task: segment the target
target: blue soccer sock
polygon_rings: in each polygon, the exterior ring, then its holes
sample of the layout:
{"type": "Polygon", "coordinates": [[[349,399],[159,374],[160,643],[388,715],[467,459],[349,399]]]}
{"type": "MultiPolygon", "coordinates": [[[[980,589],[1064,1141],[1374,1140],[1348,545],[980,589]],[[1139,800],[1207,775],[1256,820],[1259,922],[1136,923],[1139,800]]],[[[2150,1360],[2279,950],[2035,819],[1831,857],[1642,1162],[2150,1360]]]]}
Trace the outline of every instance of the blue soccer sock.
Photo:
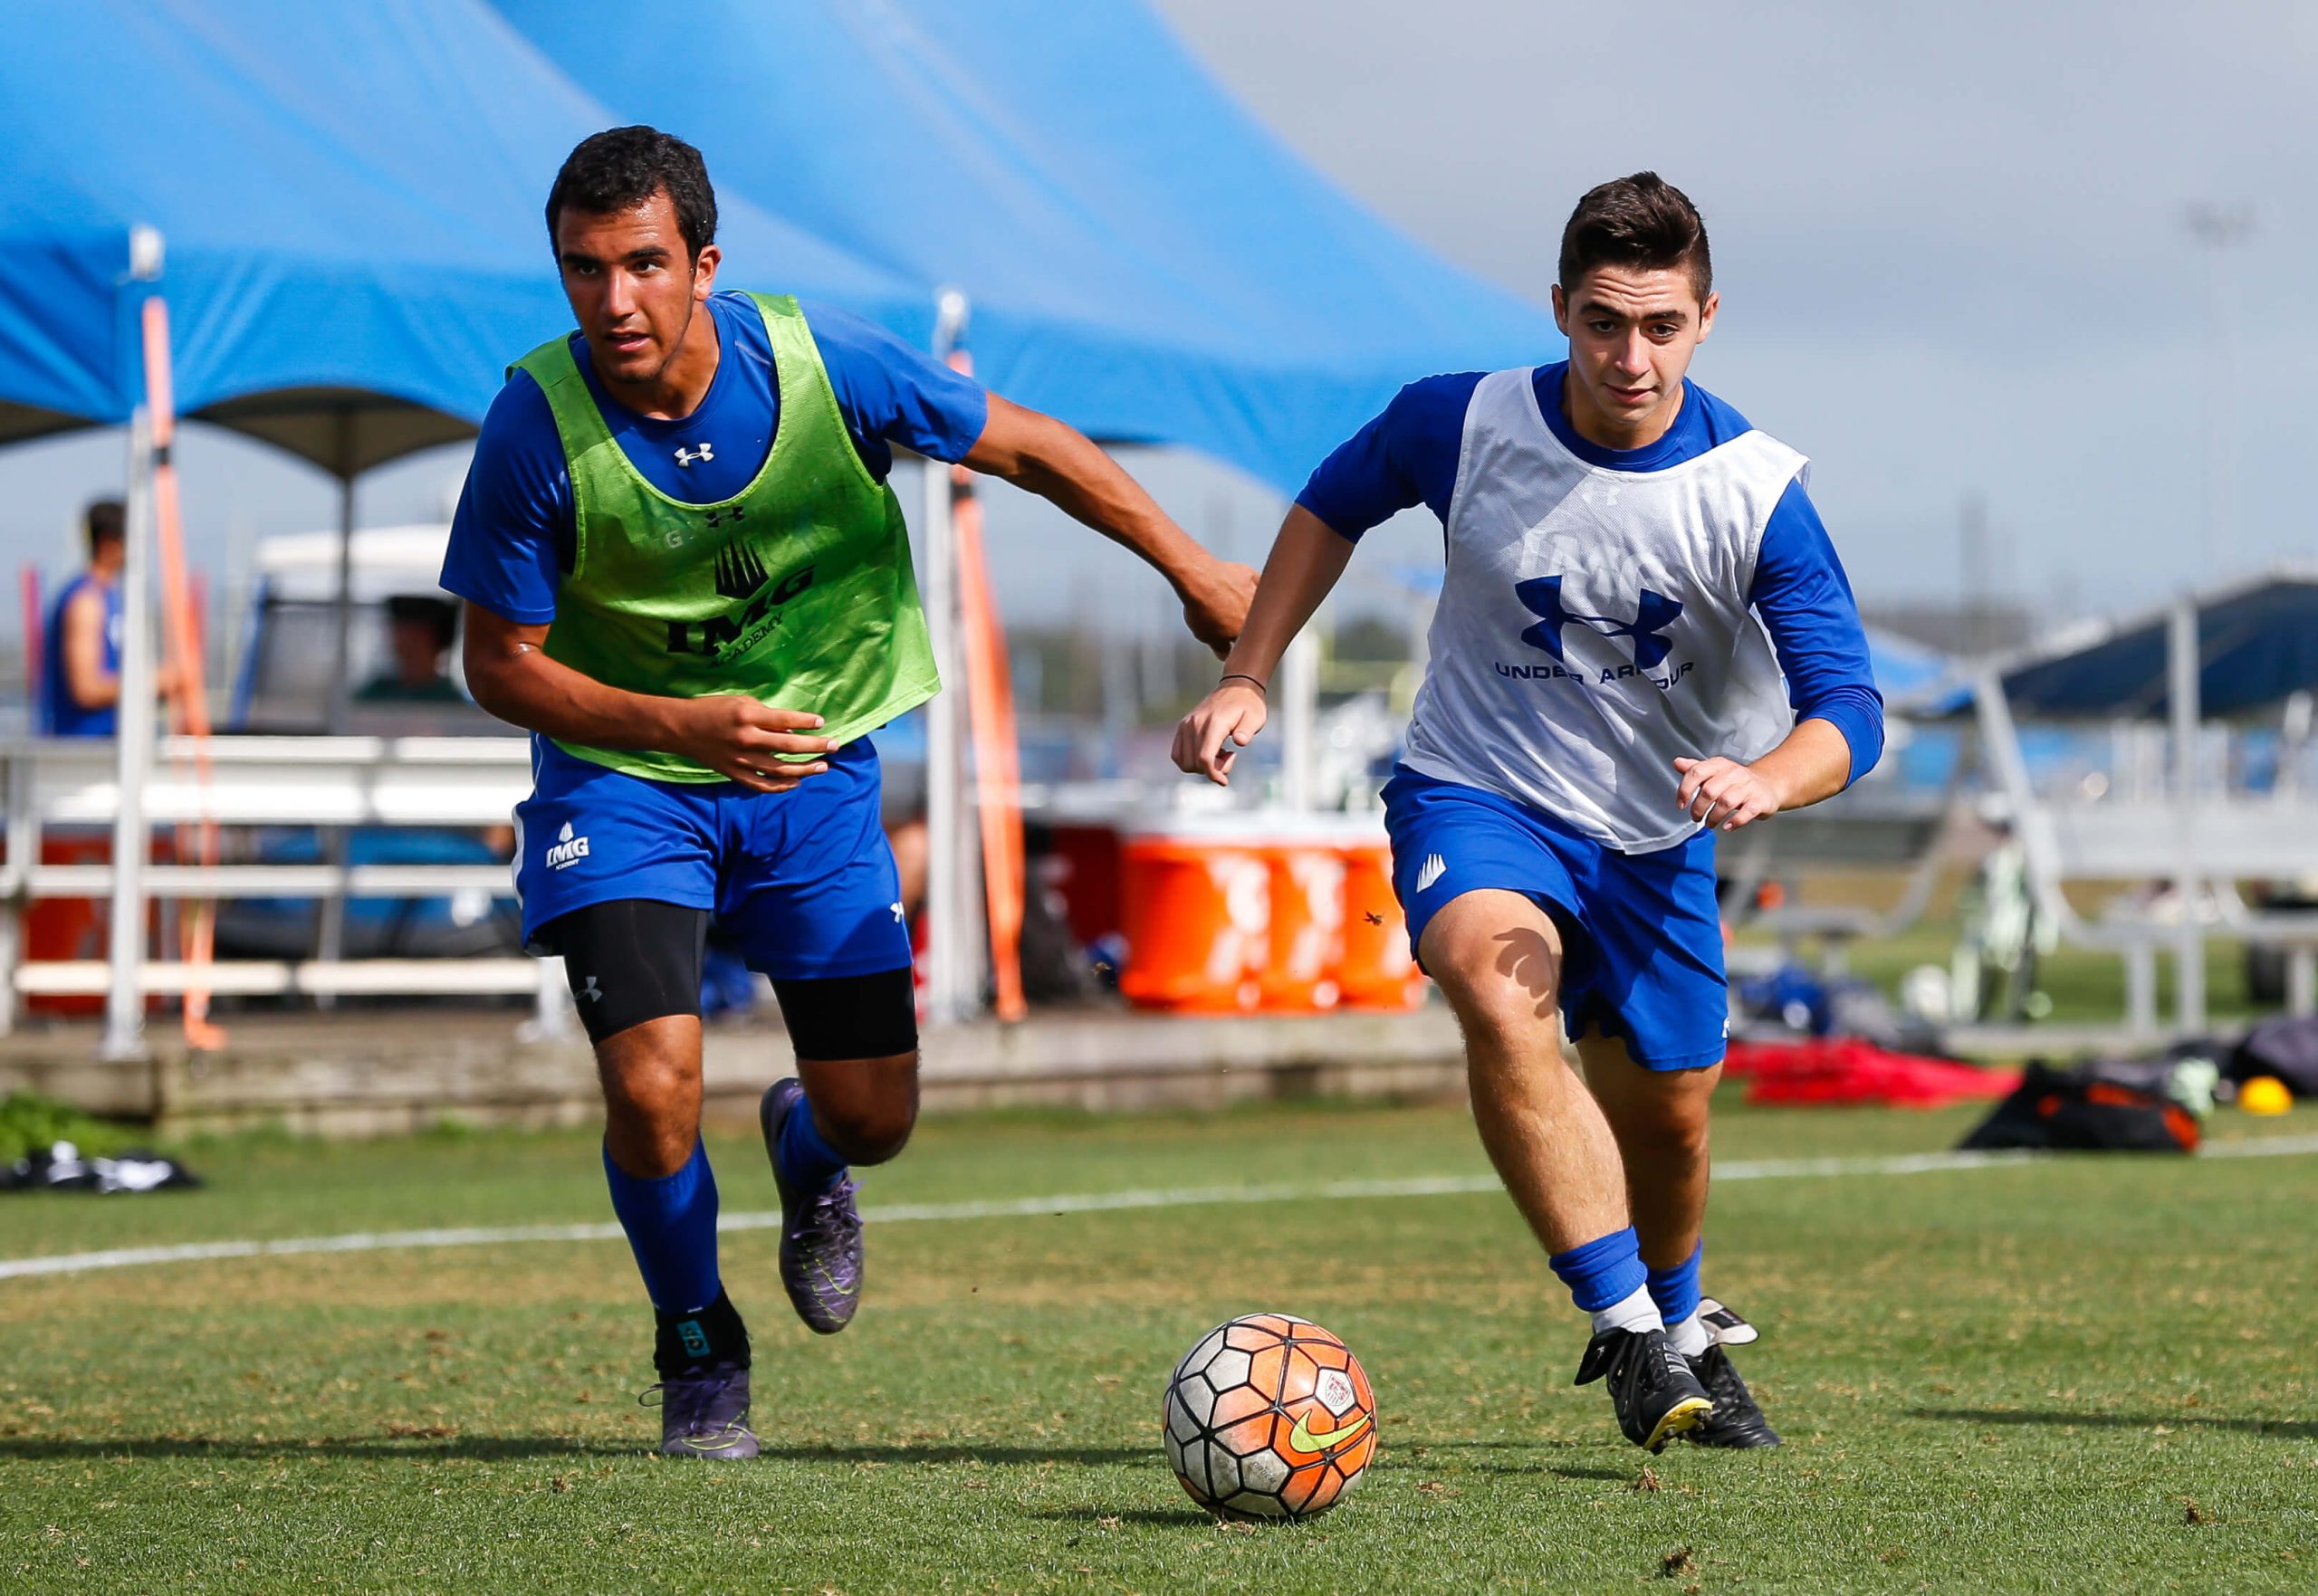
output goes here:
{"type": "Polygon", "coordinates": [[[1640,1257],[1636,1231],[1629,1226],[1576,1247],[1549,1256],[1549,1266],[1569,1289],[1576,1307],[1589,1314],[1596,1335],[1614,1329],[1644,1331],[1662,1328],[1662,1322],[1648,1290],[1648,1272],[1640,1257]]]}
{"type": "Polygon", "coordinates": [[[1678,1351],[1695,1358],[1705,1352],[1711,1340],[1698,1316],[1700,1299],[1700,1275],[1702,1255],[1702,1241],[1681,1264],[1664,1269],[1653,1267],[1647,1270],[1648,1290],[1678,1351]]]}
{"type": "Polygon", "coordinates": [[[718,1192],[704,1146],[696,1142],[687,1164],[671,1175],[653,1180],[629,1175],[614,1164],[607,1147],[604,1161],[614,1209],[627,1237],[651,1301],[663,1314],[690,1314],[715,1304],[721,1294],[717,1253],[718,1192]]]}
{"type": "Polygon", "coordinates": [[[800,1098],[785,1116],[779,1134],[776,1153],[781,1173],[791,1184],[809,1191],[823,1190],[846,1172],[847,1160],[827,1143],[818,1129],[809,1102],[800,1098]]]}

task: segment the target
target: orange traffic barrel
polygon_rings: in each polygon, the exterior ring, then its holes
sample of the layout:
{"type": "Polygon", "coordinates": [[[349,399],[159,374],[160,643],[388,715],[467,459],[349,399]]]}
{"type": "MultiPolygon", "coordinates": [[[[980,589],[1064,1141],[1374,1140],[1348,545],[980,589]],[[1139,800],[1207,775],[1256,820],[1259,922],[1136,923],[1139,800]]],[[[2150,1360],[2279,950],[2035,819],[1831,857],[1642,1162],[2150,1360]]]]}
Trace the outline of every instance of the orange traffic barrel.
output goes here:
{"type": "Polygon", "coordinates": [[[1413,1009],[1423,1003],[1425,979],[1411,954],[1404,917],[1392,884],[1390,846],[1380,827],[1346,836],[1343,850],[1344,862],[1342,953],[1338,980],[1342,1003],[1350,1008],[1386,1010],[1413,1009]]]}
{"type": "Polygon", "coordinates": [[[1248,817],[1170,817],[1129,832],[1119,852],[1121,929],[1128,947],[1119,989],[1128,1001],[1143,1007],[1193,1012],[1252,1009],[1260,999],[1260,976],[1268,960],[1271,896],[1271,872],[1248,817]]]}
{"type": "Polygon", "coordinates": [[[1258,981],[1260,1007],[1273,1012],[1309,1012],[1331,1009],[1338,1003],[1344,947],[1346,859],[1342,816],[1286,816],[1269,819],[1261,847],[1269,879],[1270,912],[1266,961],[1258,981]]]}

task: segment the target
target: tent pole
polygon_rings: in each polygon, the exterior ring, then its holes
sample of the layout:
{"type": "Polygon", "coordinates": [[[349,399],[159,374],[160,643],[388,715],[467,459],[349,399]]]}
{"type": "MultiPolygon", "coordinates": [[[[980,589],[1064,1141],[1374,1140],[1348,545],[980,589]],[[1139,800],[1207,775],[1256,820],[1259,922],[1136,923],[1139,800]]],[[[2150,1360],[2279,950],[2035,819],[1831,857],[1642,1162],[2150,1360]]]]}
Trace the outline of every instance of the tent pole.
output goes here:
{"type": "Polygon", "coordinates": [[[353,410],[349,406],[337,411],[337,463],[335,472],[339,488],[339,542],[333,606],[333,657],[327,712],[327,730],[332,736],[345,734],[350,700],[350,638],[354,521],[354,509],[353,410]]]}
{"type": "Polygon", "coordinates": [[[141,970],[146,952],[147,899],[142,878],[149,841],[143,804],[155,739],[153,620],[150,594],[153,531],[152,445],[148,413],[141,403],[133,412],[129,430],[125,517],[126,525],[116,741],[118,796],[113,830],[107,1008],[100,1056],[110,1063],[147,1058],[141,970]]]}
{"type": "MultiPolygon", "coordinates": [[[[959,622],[951,473],[947,466],[928,457],[924,466],[924,601],[936,667],[944,689],[928,703],[926,772],[928,855],[925,913],[928,930],[927,1018],[936,1025],[966,1018],[974,1007],[967,939],[978,933],[964,881],[963,786],[962,762],[959,622]]],[[[932,353],[936,361],[944,363],[963,335],[968,311],[966,297],[953,289],[939,293],[932,353]]]]}
{"type": "MultiPolygon", "coordinates": [[[[350,645],[355,507],[354,411],[346,406],[337,412],[337,478],[339,488],[339,543],[333,611],[333,657],[327,712],[327,730],[331,736],[346,735],[350,709],[350,645]]],[[[346,901],[341,881],[319,904],[315,956],[323,962],[334,963],[342,957],[346,901]]],[[[350,859],[346,828],[334,827],[323,829],[321,850],[325,862],[342,870],[350,859]]],[[[316,995],[318,1009],[333,1009],[335,996],[326,991],[316,995]]]]}
{"type": "Polygon", "coordinates": [[[2173,752],[2173,777],[2179,862],[2175,882],[2181,912],[2177,936],[2177,1022],[2181,1035],[2198,1035],[2206,1026],[2204,932],[2198,921],[2198,898],[2202,886],[2197,871],[2198,750],[2201,722],[2198,606],[2194,595],[2185,594],[2176,601],[2168,622],[2169,704],[2173,752]]]}

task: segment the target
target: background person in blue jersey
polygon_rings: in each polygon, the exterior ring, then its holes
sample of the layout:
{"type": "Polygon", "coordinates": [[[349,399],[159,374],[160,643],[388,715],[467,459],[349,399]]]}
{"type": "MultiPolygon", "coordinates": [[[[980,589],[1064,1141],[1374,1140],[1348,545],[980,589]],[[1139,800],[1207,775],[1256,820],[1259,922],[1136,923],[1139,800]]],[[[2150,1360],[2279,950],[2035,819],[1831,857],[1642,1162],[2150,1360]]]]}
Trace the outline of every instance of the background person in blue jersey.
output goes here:
{"type": "MultiPolygon", "coordinates": [[[[120,688],[120,664],[122,606],[121,575],[125,558],[125,518],[122,502],[107,498],[91,502],[84,514],[88,565],[62,589],[49,612],[41,673],[42,731],[61,737],[109,737],[116,734],[120,688]]],[[[156,693],[171,692],[174,672],[165,664],[156,671],[156,693]]]]}
{"type": "MultiPolygon", "coordinates": [[[[891,1159],[914,1127],[918,1051],[909,948],[893,858],[879,827],[877,759],[866,736],[838,746],[810,707],[771,708],[790,648],[823,661],[821,680],[850,685],[861,654],[905,660],[909,702],[928,690],[886,477],[896,444],[1011,480],[1135,551],[1173,584],[1193,632],[1221,653],[1243,622],[1255,573],[1209,557],[1097,446],[1064,424],[1011,404],[840,311],[718,292],[714,196],[697,150],[648,128],[597,134],[573,151],[551,191],[547,223],[579,331],[527,357],[488,413],[456,516],[442,585],[466,600],[464,665],[477,702],[535,734],[535,791],[520,809],[519,876],[528,941],[561,957],[597,1054],[607,1101],[605,1172],[656,1313],[665,1453],[749,1457],[749,1340],[717,1265],[715,1184],[700,1142],[700,954],[710,919],[774,983],[801,1076],[769,1088],[761,1115],[784,1216],[779,1266],[792,1307],[817,1332],[843,1329],[858,1300],[862,1234],[848,1166],[891,1159]],[[736,683],[683,697],[613,684],[562,662],[580,647],[633,680],[665,683],[710,653],[736,683]],[[757,642],[704,644],[706,624],[654,609],[679,591],[748,607],[757,642]],[[833,590],[843,603],[811,624],[781,624],[833,590]],[[555,639],[560,611],[583,617],[581,637],[555,639]],[[800,539],[822,569],[794,565],[800,539]]],[[[859,712],[874,717],[897,698],[885,687],[859,712]]]]}
{"type": "Polygon", "coordinates": [[[1700,1311],[1699,1266],[1708,1180],[1708,1104],[1722,1062],[1728,999],[1715,897],[1714,836],[1838,793],[1880,757],[1882,713],[1849,585],[1805,489],[1806,463],[1685,376],[1718,311],[1704,225],[1681,193],[1646,172],[1588,192],[1566,226],[1553,303],[1570,358],[1530,369],[1416,381],[1317,470],[1285,521],[1223,680],[1178,728],[1176,762],[1219,783],[1266,719],[1265,683],[1285,648],[1341,574],[1361,533],[1398,510],[1424,502],[1444,522],[1447,572],[1403,761],[1384,794],[1396,880],[1416,952],[1461,1018],[1477,1123],[1497,1170],[1594,1329],[1578,1382],[1606,1376],[1623,1429],[1653,1451],[1676,1433],[1715,1446],[1767,1446],[1778,1441],[1700,1311]],[[1563,1063],[1564,1027],[1584,1062],[1583,1081],[1563,1063]]]}

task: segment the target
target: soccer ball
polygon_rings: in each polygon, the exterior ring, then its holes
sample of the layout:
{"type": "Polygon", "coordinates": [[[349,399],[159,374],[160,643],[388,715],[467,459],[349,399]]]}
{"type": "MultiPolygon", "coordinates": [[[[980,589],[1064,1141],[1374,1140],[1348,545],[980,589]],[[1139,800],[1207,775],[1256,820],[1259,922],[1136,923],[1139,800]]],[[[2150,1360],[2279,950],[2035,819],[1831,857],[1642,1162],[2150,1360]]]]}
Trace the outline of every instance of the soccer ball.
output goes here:
{"type": "Polygon", "coordinates": [[[1376,1427],[1372,1388],[1358,1361],[1336,1336],[1307,1320],[1285,1314],[1258,1314],[1232,1320],[1202,1336],[1173,1371],[1163,1404],[1164,1444],[1169,1463],[1188,1494],[1202,1506],[1227,1518],[1303,1520],[1325,1512],[1348,1494],[1375,1454],[1376,1427]]]}

